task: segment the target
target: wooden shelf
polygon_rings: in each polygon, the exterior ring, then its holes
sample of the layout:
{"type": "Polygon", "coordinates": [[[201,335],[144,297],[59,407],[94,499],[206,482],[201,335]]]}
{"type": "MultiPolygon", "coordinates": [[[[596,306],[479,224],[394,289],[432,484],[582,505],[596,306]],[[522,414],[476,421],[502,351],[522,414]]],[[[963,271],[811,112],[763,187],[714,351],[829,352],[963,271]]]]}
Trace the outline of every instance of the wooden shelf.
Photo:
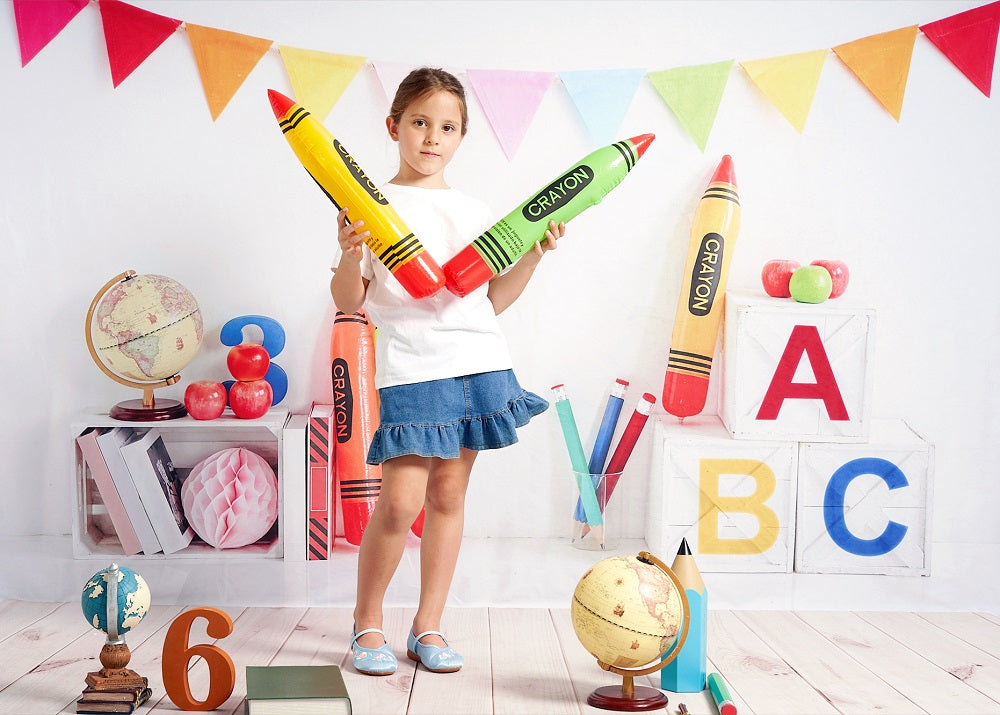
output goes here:
{"type": "Polygon", "coordinates": [[[285,484],[292,474],[301,477],[304,464],[284,464],[282,444],[284,427],[289,417],[287,409],[272,408],[265,416],[252,420],[239,419],[228,412],[214,420],[200,421],[187,416],[179,419],[150,422],[130,422],[113,419],[105,412],[95,411],[82,414],[71,424],[71,441],[73,452],[75,504],[73,530],[73,549],[75,558],[126,558],[90,471],[76,442],[76,438],[91,428],[127,427],[142,433],[154,427],[160,431],[174,466],[183,481],[197,463],[222,449],[244,447],[263,457],[276,473],[279,487],[279,513],[276,525],[259,541],[241,548],[221,549],[210,546],[197,537],[185,549],[169,554],[137,554],[126,557],[132,559],[280,559],[284,558],[284,516],[285,484]]]}

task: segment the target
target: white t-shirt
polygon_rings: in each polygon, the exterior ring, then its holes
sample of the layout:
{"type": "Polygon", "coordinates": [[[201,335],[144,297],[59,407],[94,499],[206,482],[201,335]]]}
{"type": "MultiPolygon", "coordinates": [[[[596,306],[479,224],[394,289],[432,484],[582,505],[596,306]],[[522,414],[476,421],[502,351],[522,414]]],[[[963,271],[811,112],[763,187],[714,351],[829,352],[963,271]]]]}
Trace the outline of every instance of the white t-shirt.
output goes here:
{"type": "MultiPolygon", "coordinates": [[[[379,331],[376,341],[376,387],[380,388],[512,368],[512,362],[506,340],[500,329],[493,307],[487,296],[488,282],[461,299],[444,288],[431,297],[414,299],[365,245],[360,274],[369,281],[364,308],[379,331]]],[[[442,265],[493,224],[488,205],[455,189],[434,189],[390,184],[381,187],[383,194],[435,261],[442,265]]]]}

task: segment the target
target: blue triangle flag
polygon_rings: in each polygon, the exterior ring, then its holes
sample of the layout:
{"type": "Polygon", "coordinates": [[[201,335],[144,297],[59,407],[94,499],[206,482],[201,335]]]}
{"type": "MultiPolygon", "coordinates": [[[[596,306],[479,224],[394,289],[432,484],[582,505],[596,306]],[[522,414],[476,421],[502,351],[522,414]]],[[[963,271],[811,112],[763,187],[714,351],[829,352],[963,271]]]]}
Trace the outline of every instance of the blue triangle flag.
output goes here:
{"type": "Polygon", "coordinates": [[[560,72],[559,76],[582,119],[591,137],[599,147],[615,141],[625,115],[629,108],[639,83],[646,73],[646,69],[617,69],[613,70],[573,71],[560,72]]]}

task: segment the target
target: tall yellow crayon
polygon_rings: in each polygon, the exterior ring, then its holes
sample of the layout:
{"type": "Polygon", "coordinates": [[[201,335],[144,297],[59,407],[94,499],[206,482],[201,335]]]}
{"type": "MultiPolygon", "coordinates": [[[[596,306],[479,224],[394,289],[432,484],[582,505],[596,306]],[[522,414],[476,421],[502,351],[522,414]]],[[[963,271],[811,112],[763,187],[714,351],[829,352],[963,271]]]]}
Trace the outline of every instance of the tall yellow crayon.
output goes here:
{"type": "Polygon", "coordinates": [[[420,299],[432,295],[445,286],[444,273],[419,240],[406,226],[395,210],[342,144],[327,131],[323,124],[300,105],[275,90],[268,90],[270,103],[286,139],[303,166],[337,208],[349,207],[351,221],[361,218],[370,234],[365,241],[374,254],[391,272],[412,297],[420,299]]]}
{"type": "Polygon", "coordinates": [[[699,414],[705,405],[716,342],[724,307],[724,296],[733,249],[740,228],[740,207],[732,159],[726,154],[716,169],[694,215],[682,285],[674,322],[662,399],[664,410],[680,418],[699,414]]]}

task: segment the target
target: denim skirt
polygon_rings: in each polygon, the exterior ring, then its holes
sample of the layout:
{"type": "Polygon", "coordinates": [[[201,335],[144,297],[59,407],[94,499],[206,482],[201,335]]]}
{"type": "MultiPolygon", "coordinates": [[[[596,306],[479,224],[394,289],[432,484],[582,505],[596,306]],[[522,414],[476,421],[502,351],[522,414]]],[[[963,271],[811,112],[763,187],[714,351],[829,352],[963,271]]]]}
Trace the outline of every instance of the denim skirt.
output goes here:
{"type": "Polygon", "coordinates": [[[516,428],[526,425],[530,419],[548,408],[548,401],[522,388],[511,370],[496,371],[395,386],[379,389],[380,411],[380,425],[373,437],[367,457],[367,464],[377,465],[389,459],[408,454],[449,459],[460,457],[460,447],[476,451],[501,448],[517,442],[516,428]]]}

